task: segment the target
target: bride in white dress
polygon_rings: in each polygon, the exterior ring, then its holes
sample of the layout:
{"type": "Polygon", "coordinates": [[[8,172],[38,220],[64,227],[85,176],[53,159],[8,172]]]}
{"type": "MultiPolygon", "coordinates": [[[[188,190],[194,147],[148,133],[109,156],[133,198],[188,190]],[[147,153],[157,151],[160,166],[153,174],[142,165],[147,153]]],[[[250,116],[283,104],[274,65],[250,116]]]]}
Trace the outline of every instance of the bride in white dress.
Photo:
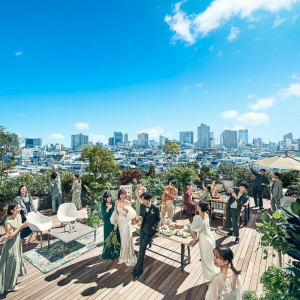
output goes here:
{"type": "Polygon", "coordinates": [[[134,251],[133,241],[132,234],[130,226],[130,219],[132,219],[137,215],[132,207],[131,209],[131,203],[126,200],[126,192],[124,189],[120,189],[118,193],[118,199],[115,205],[115,212],[113,213],[111,221],[113,221],[115,225],[115,231],[118,226],[119,230],[121,239],[121,247],[119,260],[118,264],[124,263],[128,266],[134,266],[137,262],[137,258],[134,251]]]}
{"type": "Polygon", "coordinates": [[[216,246],[214,237],[210,229],[209,222],[209,217],[206,211],[208,211],[209,207],[208,203],[204,202],[203,203],[199,203],[198,207],[199,215],[194,216],[193,221],[191,226],[191,230],[194,234],[194,238],[191,242],[195,244],[199,238],[199,244],[203,274],[205,280],[211,283],[213,276],[217,274],[219,270],[214,263],[214,250],[216,246]]]}

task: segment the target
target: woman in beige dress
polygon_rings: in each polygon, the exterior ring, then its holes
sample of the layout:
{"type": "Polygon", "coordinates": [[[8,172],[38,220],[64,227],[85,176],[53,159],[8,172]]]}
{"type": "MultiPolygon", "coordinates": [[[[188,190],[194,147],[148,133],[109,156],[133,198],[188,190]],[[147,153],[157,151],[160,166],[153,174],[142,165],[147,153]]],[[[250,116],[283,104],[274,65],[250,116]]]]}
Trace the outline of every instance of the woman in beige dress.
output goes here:
{"type": "Polygon", "coordinates": [[[72,188],[70,192],[71,194],[72,192],[72,204],[73,202],[78,210],[82,207],[81,200],[81,180],[79,174],[74,174],[73,179],[73,183],[72,188]]]}
{"type": "Polygon", "coordinates": [[[137,183],[137,187],[135,191],[136,203],[136,211],[137,215],[140,215],[140,205],[143,204],[141,197],[142,194],[148,191],[147,190],[146,188],[142,186],[142,181],[138,180],[137,183]]]}

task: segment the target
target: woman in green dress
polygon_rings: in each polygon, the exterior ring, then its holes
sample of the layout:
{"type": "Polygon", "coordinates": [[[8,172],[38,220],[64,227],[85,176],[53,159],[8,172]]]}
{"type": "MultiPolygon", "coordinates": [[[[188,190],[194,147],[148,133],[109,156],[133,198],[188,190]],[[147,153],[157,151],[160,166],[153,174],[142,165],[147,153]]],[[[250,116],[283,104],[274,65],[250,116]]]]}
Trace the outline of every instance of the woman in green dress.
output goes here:
{"type": "Polygon", "coordinates": [[[209,186],[203,186],[204,192],[205,190],[204,194],[200,195],[199,199],[201,200],[199,201],[206,202],[210,202],[212,196],[211,191],[211,186],[207,185],[209,186]]]}
{"type": "Polygon", "coordinates": [[[23,261],[22,256],[22,245],[20,235],[20,231],[24,228],[28,227],[30,225],[27,222],[22,224],[20,213],[21,208],[19,204],[15,202],[9,204],[7,212],[8,216],[5,222],[5,227],[7,238],[2,250],[0,261],[0,294],[10,291],[17,291],[18,289],[17,285],[19,277],[24,275],[27,273],[27,269],[23,261]]]}
{"type": "MultiPolygon", "coordinates": [[[[113,200],[112,202],[112,197],[110,192],[105,192],[103,196],[103,199],[101,207],[101,212],[103,217],[104,223],[104,241],[108,238],[110,234],[114,229],[114,225],[111,224],[110,218],[114,211],[115,202],[113,200]]],[[[105,241],[103,247],[102,259],[114,259],[114,258],[119,256],[120,254],[120,249],[116,252],[115,252],[113,247],[107,247],[105,241]]],[[[120,240],[119,229],[117,229],[117,238],[120,244],[120,240]]]]}
{"type": "Polygon", "coordinates": [[[70,192],[72,193],[72,204],[73,202],[78,210],[81,209],[82,206],[81,201],[81,180],[79,174],[74,174],[73,177],[73,183],[72,188],[70,192]]]}

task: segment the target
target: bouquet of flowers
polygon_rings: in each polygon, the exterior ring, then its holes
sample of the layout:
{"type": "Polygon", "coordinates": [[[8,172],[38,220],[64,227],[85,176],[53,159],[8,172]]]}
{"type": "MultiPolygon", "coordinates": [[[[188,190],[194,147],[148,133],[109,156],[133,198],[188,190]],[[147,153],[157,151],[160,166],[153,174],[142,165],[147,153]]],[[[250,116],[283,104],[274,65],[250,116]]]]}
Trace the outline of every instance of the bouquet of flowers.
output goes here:
{"type": "Polygon", "coordinates": [[[104,242],[105,243],[104,250],[108,247],[109,248],[111,248],[112,247],[114,252],[116,253],[120,250],[120,246],[121,246],[117,238],[117,233],[116,231],[112,231],[108,237],[104,242]]]}

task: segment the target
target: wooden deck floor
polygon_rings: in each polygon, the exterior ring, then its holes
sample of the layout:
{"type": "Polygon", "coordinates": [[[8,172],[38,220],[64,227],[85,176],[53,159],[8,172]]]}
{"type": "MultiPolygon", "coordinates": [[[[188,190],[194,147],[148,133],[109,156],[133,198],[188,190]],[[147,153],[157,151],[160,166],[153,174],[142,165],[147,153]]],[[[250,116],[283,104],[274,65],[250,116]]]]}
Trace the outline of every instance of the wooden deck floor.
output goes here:
{"type": "MultiPolygon", "coordinates": [[[[0,298],[11,299],[45,299],[57,299],[72,300],[84,298],[89,299],[204,299],[207,289],[203,277],[198,246],[191,248],[192,263],[185,268],[185,273],[180,272],[180,264],[148,251],[146,253],[144,274],[135,282],[131,281],[130,268],[123,265],[118,265],[118,259],[106,261],[101,259],[102,247],[96,248],[48,274],[44,274],[25,260],[28,270],[28,274],[20,279],[21,290],[16,293],[8,293],[0,298]]],[[[267,260],[263,259],[262,250],[259,246],[260,236],[255,230],[255,223],[259,220],[261,212],[256,209],[251,209],[250,220],[246,227],[240,227],[240,242],[237,246],[233,242],[235,237],[227,237],[221,226],[221,219],[214,219],[211,225],[217,244],[229,245],[233,251],[235,256],[234,262],[237,268],[242,270],[242,278],[245,290],[252,289],[262,294],[262,286],[258,280],[268,265],[277,264],[277,257],[270,256],[267,260]]],[[[158,237],[154,242],[175,251],[180,251],[180,245],[169,240],[158,237]]],[[[157,247],[153,245],[152,249],[170,257],[174,259],[180,259],[179,255],[157,247]]],[[[24,247],[24,252],[33,247],[38,247],[38,243],[34,241],[30,247],[24,247]]],[[[134,239],[136,252],[139,248],[136,233],[134,239]]],[[[268,200],[264,200],[265,208],[269,208],[270,204],[268,200]]],[[[85,211],[81,209],[80,214],[84,217],[85,211]]],[[[250,206],[253,207],[253,199],[250,206]]]]}

